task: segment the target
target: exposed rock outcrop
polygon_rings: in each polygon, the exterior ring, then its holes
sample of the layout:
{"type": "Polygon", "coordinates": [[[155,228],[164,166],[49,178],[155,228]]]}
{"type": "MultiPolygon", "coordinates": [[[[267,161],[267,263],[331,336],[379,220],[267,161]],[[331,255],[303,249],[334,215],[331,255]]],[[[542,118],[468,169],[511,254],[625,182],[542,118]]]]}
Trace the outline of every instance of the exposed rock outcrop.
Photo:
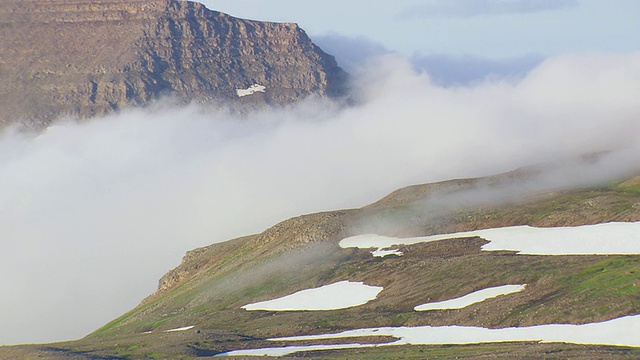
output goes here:
{"type": "Polygon", "coordinates": [[[300,27],[291,23],[273,23],[244,20],[211,10],[198,3],[174,0],[3,0],[0,5],[0,120],[3,125],[19,122],[32,127],[44,127],[57,117],[68,115],[83,118],[104,114],[130,106],[145,105],[166,94],[183,101],[234,100],[242,104],[284,104],[312,94],[335,96],[342,92],[345,74],[337,65],[333,57],[325,53],[314,44],[300,27]],[[264,86],[264,90],[240,96],[238,90],[249,89],[254,85],[264,86]]]}
{"type": "Polygon", "coordinates": [[[260,256],[266,253],[275,255],[315,243],[328,242],[336,242],[347,235],[346,220],[357,211],[351,210],[338,211],[309,214],[292,218],[279,223],[259,234],[236,239],[199,248],[187,252],[180,265],[166,273],[159,281],[158,291],[163,292],[169,289],[201,271],[216,266],[220,266],[225,254],[235,251],[242,247],[261,250],[258,254],[245,257],[238,257],[232,260],[228,259],[224,265],[228,266],[235,261],[237,265],[248,263],[256,256],[260,256]]]}

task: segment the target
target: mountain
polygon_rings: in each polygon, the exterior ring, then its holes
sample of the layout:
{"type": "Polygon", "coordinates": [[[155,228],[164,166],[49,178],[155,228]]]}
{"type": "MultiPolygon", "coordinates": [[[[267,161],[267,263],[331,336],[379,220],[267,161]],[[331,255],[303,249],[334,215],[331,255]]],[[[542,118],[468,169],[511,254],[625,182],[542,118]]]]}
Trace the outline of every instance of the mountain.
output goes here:
{"type": "Polygon", "coordinates": [[[291,23],[274,23],[244,20],[211,10],[196,2],[167,0],[3,0],[0,6],[0,125],[19,123],[29,127],[42,128],[58,117],[65,116],[84,118],[106,114],[131,106],[144,106],[163,96],[170,96],[182,102],[192,101],[205,102],[233,100],[241,106],[250,107],[262,104],[285,104],[312,94],[335,96],[342,94],[346,75],[337,65],[334,58],[318,48],[298,25],[291,23]]]}
{"type": "MultiPolygon", "coordinates": [[[[609,223],[635,224],[640,221],[640,176],[575,189],[536,187],[545,177],[544,170],[529,168],[486,178],[462,179],[407,187],[394,192],[375,203],[361,208],[304,215],[281,222],[261,233],[215,244],[188,252],[181,265],[167,273],[160,281],[158,291],[142,301],[139,306],[79,341],[55,344],[0,348],[0,358],[33,357],[87,359],[199,358],[231,350],[315,344],[320,345],[343,343],[381,344],[396,341],[392,336],[368,336],[350,340],[269,341],[268,338],[332,333],[353,329],[406,326],[468,326],[495,329],[553,324],[581,324],[602,322],[640,313],[639,281],[640,255],[529,255],[512,250],[485,251],[481,248],[492,241],[478,235],[452,235],[444,240],[395,245],[390,256],[374,257],[370,250],[341,246],[342,240],[356,235],[367,234],[404,238],[527,225],[549,229],[609,223]],[[303,290],[342,282],[346,280],[384,288],[375,299],[359,306],[328,311],[246,311],[244,305],[281,297],[303,290]],[[422,303],[455,298],[483,289],[502,286],[506,284],[526,285],[523,291],[482,301],[459,309],[418,312],[413,308],[422,303]]],[[[638,358],[639,348],[537,342],[533,341],[467,345],[413,345],[361,348],[304,353],[304,357],[321,358],[577,358],[638,358]]],[[[614,241],[612,232],[598,240],[605,244],[614,241]]],[[[633,334],[634,328],[621,330],[633,334]]]]}

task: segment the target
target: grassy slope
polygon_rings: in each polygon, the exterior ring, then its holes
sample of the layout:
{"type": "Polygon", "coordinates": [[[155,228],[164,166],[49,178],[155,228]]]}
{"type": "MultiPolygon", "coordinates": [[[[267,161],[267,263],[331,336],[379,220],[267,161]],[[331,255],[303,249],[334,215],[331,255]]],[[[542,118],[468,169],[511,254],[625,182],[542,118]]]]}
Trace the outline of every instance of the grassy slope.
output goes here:
{"type": "MultiPolygon", "coordinates": [[[[547,323],[581,323],[605,320],[628,314],[640,314],[640,256],[526,256],[505,252],[481,252],[482,239],[459,239],[403,247],[404,257],[373,258],[366,250],[340,249],[337,244],[340,239],[355,233],[374,232],[406,236],[523,224],[542,226],[576,225],[612,221],[640,221],[640,189],[638,183],[631,181],[602,188],[559,193],[548,193],[536,198],[527,197],[493,206],[434,207],[429,203],[410,201],[416,195],[391,197],[364,209],[302,216],[279,224],[261,234],[207,247],[196,252],[171,274],[174,280],[166,289],[146,299],[141,305],[80,341],[55,345],[78,356],[114,356],[128,358],[196,357],[233,349],[280,345],[260,340],[268,337],[330,332],[357,327],[435,325],[459,324],[492,327],[523,326],[547,323]],[[244,304],[286,295],[298,290],[346,279],[386,287],[377,300],[356,308],[324,312],[247,312],[239,308],[244,304]],[[484,287],[527,282],[527,291],[475,304],[465,309],[416,313],[412,309],[417,304],[459,296],[484,287]],[[196,324],[192,331],[168,334],[161,330],[196,324]]],[[[398,349],[357,350],[358,354],[379,358],[406,357],[480,357],[496,352],[506,352],[518,357],[560,353],[599,357],[638,356],[637,350],[583,346],[500,344],[496,345],[439,347],[413,347],[398,349]]],[[[356,349],[337,352],[322,352],[315,355],[324,358],[355,356],[356,349]]],[[[413,189],[425,195],[434,189],[413,189]]],[[[50,357],[62,351],[48,352],[50,357]]]]}

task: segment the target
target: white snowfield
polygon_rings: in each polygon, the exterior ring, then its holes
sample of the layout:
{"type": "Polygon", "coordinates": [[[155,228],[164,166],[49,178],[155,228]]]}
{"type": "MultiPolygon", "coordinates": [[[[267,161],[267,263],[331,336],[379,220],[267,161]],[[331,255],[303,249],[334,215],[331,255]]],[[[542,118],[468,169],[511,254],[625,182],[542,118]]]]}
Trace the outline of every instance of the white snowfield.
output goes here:
{"type": "Polygon", "coordinates": [[[241,97],[253,94],[257,92],[265,92],[266,87],[262,85],[257,84],[255,84],[246,89],[236,89],[237,97],[241,97]]]}
{"type": "Polygon", "coordinates": [[[193,326],[195,325],[190,325],[192,326],[188,326],[177,328],[166,330],[164,331],[167,332],[180,332],[189,330],[195,327],[193,326]]]}
{"type": "MultiPolygon", "coordinates": [[[[525,341],[621,346],[640,347],[640,315],[624,317],[603,322],[579,325],[557,324],[514,328],[492,329],[462,326],[453,326],[433,327],[429,326],[413,327],[389,327],[352,330],[334,334],[311,335],[269,339],[273,341],[307,341],[374,336],[388,336],[399,338],[395,342],[384,344],[347,344],[323,345],[321,349],[338,349],[383,346],[412,345],[474,344],[479,343],[525,341]]],[[[297,352],[319,350],[318,345],[299,346],[241,350],[220,354],[220,356],[281,356],[297,352]]]]}
{"type": "Polygon", "coordinates": [[[350,237],[342,240],[339,245],[343,248],[376,248],[380,251],[385,251],[393,246],[414,244],[459,238],[480,237],[490,242],[481,248],[486,251],[496,251],[507,250],[529,255],[625,255],[640,254],[640,222],[623,223],[618,222],[569,227],[540,228],[528,226],[521,226],[498,228],[421,237],[405,238],[388,237],[374,234],[367,234],[350,237]]]}
{"type": "Polygon", "coordinates": [[[281,298],[246,305],[241,308],[247,310],[284,311],[313,311],[342,309],[362,305],[376,298],[383,289],[382,287],[372,286],[366,285],[362,282],[358,282],[341,281],[335,283],[316,288],[303,290],[281,298]]]}
{"type": "Polygon", "coordinates": [[[270,348],[247,349],[231,351],[214,355],[214,357],[229,356],[270,356],[274,357],[285,356],[293,353],[310,351],[321,350],[330,350],[349,349],[367,347],[375,347],[375,344],[363,344],[354,343],[350,344],[319,345],[299,346],[278,347],[270,348]]]}
{"type": "Polygon", "coordinates": [[[376,250],[371,252],[374,257],[384,257],[390,255],[402,256],[403,254],[402,252],[397,249],[390,249],[388,250],[378,249],[376,250]]]}
{"type": "Polygon", "coordinates": [[[414,307],[414,310],[419,311],[438,310],[461,309],[476,303],[480,302],[503,295],[506,295],[523,291],[527,284],[522,285],[506,285],[484,289],[473,292],[461,297],[443,301],[424,304],[414,307]]]}
{"type": "MultiPolygon", "coordinates": [[[[330,344],[241,350],[224,353],[219,356],[281,356],[305,351],[402,345],[431,345],[526,341],[530,341],[640,347],[640,314],[597,323],[579,325],[557,324],[526,327],[496,329],[462,326],[389,327],[349,330],[339,333],[269,339],[273,341],[308,341],[353,338],[355,343],[330,344]],[[359,344],[354,339],[369,336],[390,336],[399,340],[384,344],[359,344]]],[[[339,242],[342,248],[378,249],[371,252],[373,256],[402,255],[394,246],[404,245],[458,238],[479,237],[490,242],[481,248],[486,251],[508,250],[531,255],[640,255],[640,222],[630,223],[609,223],[571,227],[537,228],[526,226],[509,227],[404,239],[370,234],[349,237],[339,242]]],[[[523,291],[527,285],[505,285],[480,290],[461,297],[440,302],[420,305],[414,308],[418,311],[431,310],[458,309],[494,297],[523,291]]]]}

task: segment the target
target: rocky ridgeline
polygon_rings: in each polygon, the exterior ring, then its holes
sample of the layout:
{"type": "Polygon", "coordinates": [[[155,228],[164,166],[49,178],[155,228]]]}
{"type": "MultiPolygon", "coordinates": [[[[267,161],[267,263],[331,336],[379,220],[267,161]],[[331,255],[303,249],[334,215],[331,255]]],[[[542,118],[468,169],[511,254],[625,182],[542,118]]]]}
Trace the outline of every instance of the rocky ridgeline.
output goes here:
{"type": "Polygon", "coordinates": [[[296,24],[259,22],[240,19],[208,9],[199,3],[171,0],[132,1],[128,0],[3,0],[0,5],[0,120],[4,126],[17,122],[35,128],[46,126],[61,115],[83,118],[105,114],[130,106],[146,105],[164,95],[169,95],[181,101],[233,100],[243,105],[268,104],[284,104],[309,95],[337,96],[341,93],[346,75],[337,65],[333,57],[320,50],[296,24]],[[237,92],[255,86],[259,91],[237,92]]]}
{"type": "MultiPolygon", "coordinates": [[[[188,278],[195,275],[199,272],[221,264],[225,255],[242,247],[246,247],[250,249],[262,249],[261,253],[267,253],[274,255],[311,245],[321,243],[336,243],[341,239],[348,236],[348,230],[345,225],[354,212],[353,210],[336,211],[303,215],[283,221],[266,230],[262,233],[199,248],[187,252],[179,266],[171,270],[159,280],[158,293],[164,292],[188,278]]],[[[237,265],[248,263],[255,258],[247,257],[240,257],[231,260],[227,259],[227,266],[235,261],[237,265]]],[[[152,295],[148,300],[153,299],[152,295]]]]}

